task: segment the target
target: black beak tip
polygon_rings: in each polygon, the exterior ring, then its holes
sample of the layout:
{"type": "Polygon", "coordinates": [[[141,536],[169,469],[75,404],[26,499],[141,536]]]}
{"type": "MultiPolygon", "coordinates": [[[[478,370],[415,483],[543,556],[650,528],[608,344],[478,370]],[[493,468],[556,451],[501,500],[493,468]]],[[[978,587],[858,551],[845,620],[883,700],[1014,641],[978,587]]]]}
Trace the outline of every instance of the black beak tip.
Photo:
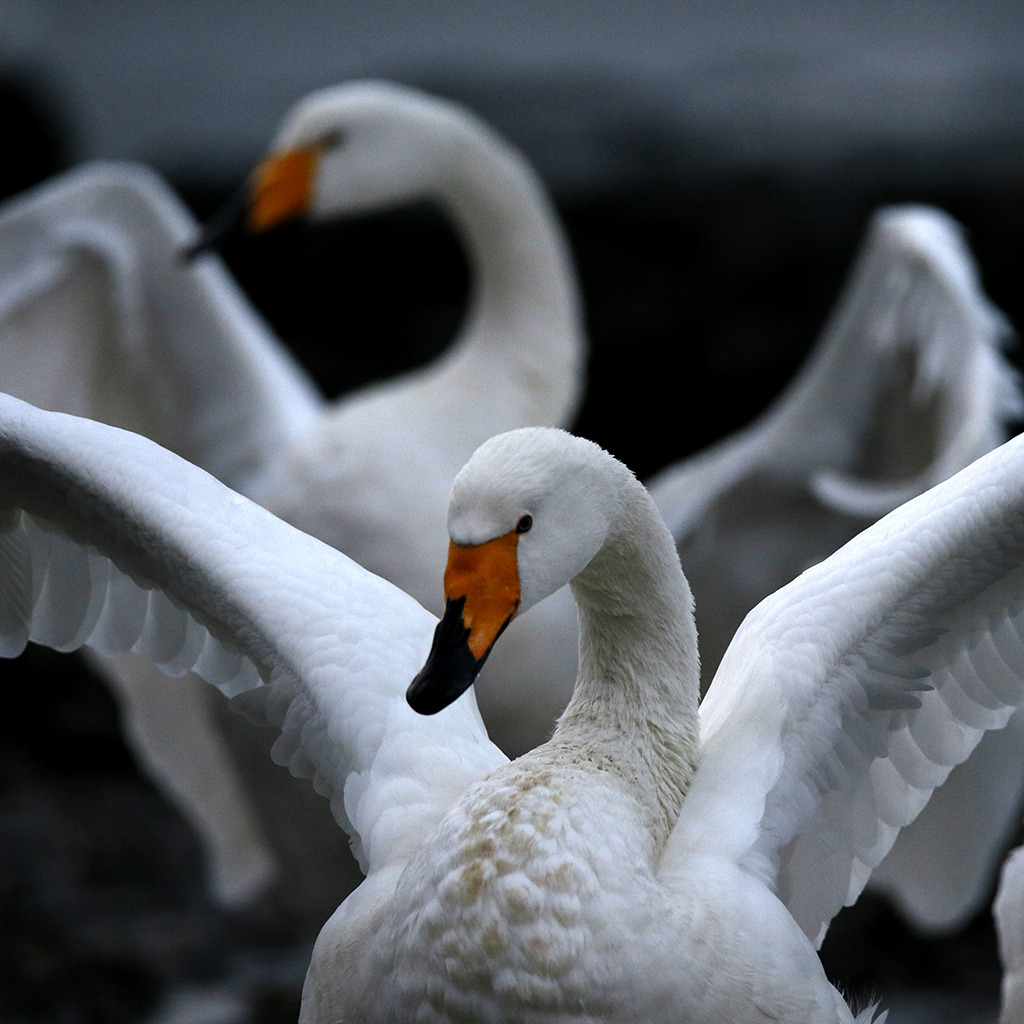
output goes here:
{"type": "Polygon", "coordinates": [[[469,630],[463,625],[462,614],[465,598],[449,601],[444,614],[436,627],[432,646],[426,662],[407,689],[406,700],[410,707],[419,714],[433,715],[450,705],[473,684],[485,659],[477,660],[468,646],[469,630]]]}
{"type": "Polygon", "coordinates": [[[413,680],[407,690],[406,697],[407,702],[412,709],[419,714],[427,716],[435,714],[447,707],[451,701],[445,698],[440,688],[434,684],[429,672],[425,667],[413,680]]]}
{"type": "Polygon", "coordinates": [[[182,249],[179,256],[183,263],[190,262],[203,253],[217,249],[233,236],[242,231],[249,200],[249,191],[246,186],[237,191],[209,221],[202,226],[196,240],[182,249]]]}

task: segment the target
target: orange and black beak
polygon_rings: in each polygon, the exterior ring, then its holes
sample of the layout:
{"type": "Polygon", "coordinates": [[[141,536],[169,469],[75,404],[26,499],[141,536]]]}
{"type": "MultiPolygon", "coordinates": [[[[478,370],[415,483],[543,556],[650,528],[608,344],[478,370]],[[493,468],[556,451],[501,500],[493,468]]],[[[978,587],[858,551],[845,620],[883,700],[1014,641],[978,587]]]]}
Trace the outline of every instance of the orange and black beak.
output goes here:
{"type": "Polygon", "coordinates": [[[308,214],[312,206],[316,174],[324,147],[320,143],[272,153],[260,164],[243,187],[202,229],[199,237],[184,253],[186,260],[217,246],[237,230],[258,233],[308,214]]]}
{"type": "Polygon", "coordinates": [[[434,714],[451,704],[473,683],[498,637],[515,615],[521,600],[517,561],[518,534],[514,531],[479,545],[462,546],[452,542],[444,578],[446,602],[445,612],[435,631],[433,644],[425,665],[409,686],[406,699],[413,709],[422,714],[434,714]]]}

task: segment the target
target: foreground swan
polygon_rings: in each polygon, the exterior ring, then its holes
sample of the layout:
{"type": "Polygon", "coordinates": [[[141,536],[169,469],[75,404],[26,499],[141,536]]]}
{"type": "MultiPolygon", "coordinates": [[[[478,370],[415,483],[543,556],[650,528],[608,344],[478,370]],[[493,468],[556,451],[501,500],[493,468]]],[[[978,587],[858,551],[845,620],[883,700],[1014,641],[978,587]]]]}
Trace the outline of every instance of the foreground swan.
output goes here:
{"type": "MultiPolygon", "coordinates": [[[[261,229],[286,216],[340,214],[423,197],[440,203],[463,238],[474,279],[470,310],[452,349],[431,366],[328,404],[213,257],[184,264],[181,251],[199,236],[199,226],[158,177],[140,167],[95,164],[38,188],[6,206],[0,221],[0,381],[5,390],[46,408],[86,415],[148,435],[389,578],[428,605],[433,601],[435,566],[445,551],[444,501],[454,475],[479,443],[496,432],[524,424],[567,424],[580,398],[585,351],[572,266],[543,187],[523,158],[465,109],[409,89],[382,83],[356,83],[309,96],[290,114],[260,175],[252,211],[261,229]],[[287,176],[297,168],[317,172],[297,183],[287,176]],[[280,202],[282,182],[287,193],[299,206],[280,202]]],[[[304,904],[317,922],[346,889],[319,890],[323,879],[338,875],[344,850],[329,859],[333,826],[318,803],[284,779],[240,777],[236,763],[264,738],[218,706],[219,698],[197,679],[169,700],[163,679],[136,658],[100,667],[116,683],[140,759],[185,810],[208,844],[216,887],[227,903],[247,903],[278,874],[305,869],[290,880],[283,899],[304,904]],[[294,826],[285,836],[273,828],[284,808],[294,826]]],[[[540,672],[554,661],[534,632],[508,659],[533,664],[544,730],[567,699],[568,686],[550,702],[540,672]]],[[[502,741],[510,745],[516,729],[501,699],[490,716],[502,741]]],[[[338,344],[386,344],[388,339],[351,337],[339,316],[338,344]]],[[[575,660],[570,646],[558,671],[570,679],[575,660]]]]}
{"type": "Polygon", "coordinates": [[[698,670],[691,598],[672,541],[647,493],[624,467],[590,443],[551,429],[520,430],[486,442],[456,479],[449,511],[452,546],[445,581],[447,612],[431,643],[435,619],[405,594],[141,437],[0,397],[0,646],[11,657],[30,639],[67,651],[87,642],[111,654],[133,647],[171,671],[194,670],[282,729],[274,756],[314,782],[350,834],[368,877],[323,928],[303,994],[304,1021],[487,1020],[625,1022],[851,1021],[851,1012],[822,973],[814,948],[835,912],[856,897],[896,834],[986,729],[1001,727],[1024,696],[1024,439],[1014,440],[882,520],[758,607],[738,630],[697,717],[698,670]],[[581,612],[580,677],[552,741],[512,764],[487,740],[468,687],[505,623],[569,580],[581,612]]]}

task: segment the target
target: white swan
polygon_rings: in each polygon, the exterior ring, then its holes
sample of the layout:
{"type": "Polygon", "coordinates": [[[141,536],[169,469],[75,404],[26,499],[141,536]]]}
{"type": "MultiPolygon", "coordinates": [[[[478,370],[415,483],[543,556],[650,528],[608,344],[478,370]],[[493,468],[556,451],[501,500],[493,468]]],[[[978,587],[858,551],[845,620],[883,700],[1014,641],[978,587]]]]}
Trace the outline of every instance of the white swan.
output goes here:
{"type": "MultiPolygon", "coordinates": [[[[253,210],[263,228],[289,213],[340,214],[418,198],[433,199],[450,215],[467,249],[474,285],[467,319],[451,350],[433,365],[327,405],[214,258],[184,266],[180,254],[200,233],[199,226],[157,176],[137,166],[94,164],[34,190],[6,206],[0,220],[0,377],[6,390],[46,408],[87,415],[148,435],[388,577],[426,604],[435,603],[434,566],[445,550],[443,505],[452,477],[478,444],[497,431],[532,423],[568,423],[580,398],[585,348],[570,257],[538,177],[515,151],[463,108],[399,86],[365,81],[313,94],[291,111],[261,172],[253,210]],[[286,210],[278,190],[297,198],[281,169],[317,171],[302,183],[302,204],[286,210]]],[[[102,668],[115,681],[139,756],[197,825],[209,848],[214,883],[227,903],[245,902],[264,889],[282,859],[286,866],[329,857],[289,886],[286,900],[307,904],[314,921],[345,892],[320,887],[342,870],[322,805],[275,775],[256,780],[239,776],[236,763],[264,740],[234,715],[226,715],[199,680],[169,701],[162,678],[136,659],[102,668]],[[286,837],[267,825],[280,819],[282,806],[297,825],[286,837]]],[[[508,656],[536,660],[537,677],[550,661],[537,642],[508,656]]],[[[508,741],[513,724],[502,717],[503,700],[492,717],[498,736],[508,741]]],[[[570,649],[563,674],[568,676],[575,661],[570,649]]],[[[339,346],[348,341],[339,321],[339,346]]]]}
{"type": "Polygon", "coordinates": [[[351,836],[368,877],[324,927],[313,955],[302,1006],[304,1021],[487,1020],[625,1022],[852,1021],[852,1015],[821,969],[813,947],[840,906],[853,901],[899,831],[986,729],[1001,727],[1024,696],[1024,438],[1015,439],[886,517],[753,610],[736,634],[697,717],[698,670],[690,594],[659,512],[628,470],[592,444],[555,430],[519,430],[486,442],[457,478],[448,514],[453,542],[445,579],[448,608],[440,627],[413,599],[143,438],[2,397],[0,406],[0,647],[11,657],[30,639],[67,651],[87,642],[111,654],[133,647],[171,672],[194,670],[282,729],[274,756],[314,782],[351,836]],[[581,610],[580,679],[552,742],[511,764],[488,740],[467,688],[503,625],[569,579],[581,610]]]}
{"type": "MultiPolygon", "coordinates": [[[[167,269],[197,228],[157,180],[138,169],[94,167],[18,201],[0,223],[0,290],[0,369],[9,390],[47,407],[89,414],[146,432],[437,608],[431,568],[444,544],[443,525],[419,510],[428,486],[437,504],[456,468],[485,435],[515,423],[492,413],[490,400],[453,405],[465,388],[430,393],[418,377],[368,393],[329,412],[215,263],[169,274],[167,269]],[[447,466],[425,465],[420,446],[397,441],[416,429],[440,439],[459,426],[447,466]],[[70,373],[41,372],[39,360],[51,358],[70,373]],[[463,430],[468,407],[488,420],[463,430]],[[80,383],[92,379],[100,386],[90,395],[80,383]]],[[[846,292],[802,374],[764,416],[742,433],[661,474],[649,485],[673,532],[698,597],[703,662],[714,666],[733,630],[750,606],[899,502],[943,478],[1001,440],[1017,395],[999,347],[1004,325],[985,298],[957,226],[936,210],[908,207],[883,210],[875,218],[846,292]]],[[[574,406],[580,344],[576,294],[557,225],[529,170],[487,131],[450,107],[399,87],[364,82],[314,94],[295,109],[247,195],[255,227],[292,215],[327,215],[421,192],[438,198],[462,228],[480,285],[463,339],[552,332],[547,355],[501,371],[496,381],[539,375],[553,351],[551,377],[563,382],[562,409],[574,406]],[[436,164],[451,118],[492,147],[487,156],[436,164]],[[485,192],[497,183],[519,198],[489,219],[485,192]],[[392,156],[400,149],[424,160],[424,166],[392,156]],[[385,173],[375,164],[390,153],[385,173]]],[[[212,847],[214,875],[228,898],[244,899],[263,885],[276,860],[253,832],[273,825],[272,776],[251,787],[219,748],[224,729],[236,746],[248,737],[219,719],[199,685],[169,708],[163,682],[132,666],[128,712],[148,760],[157,763],[212,847]],[[180,758],[180,734],[205,737],[206,755],[180,758]],[[194,770],[210,762],[224,786],[196,785],[194,770]],[[171,711],[183,718],[175,736],[166,724],[171,711]]],[[[568,697],[575,672],[575,610],[565,591],[509,631],[491,664],[480,698],[488,723],[507,751],[525,750],[545,738],[568,697]],[[523,671],[534,688],[511,703],[505,695],[523,671]]],[[[891,868],[886,886],[918,921],[950,920],[975,905],[999,848],[981,827],[970,832],[954,857],[943,847],[931,873],[913,868],[936,844],[929,838],[891,868]],[[922,877],[938,892],[921,891],[922,877]]],[[[1013,813],[1019,788],[1006,773],[980,790],[993,818],[1013,813]]],[[[301,795],[288,790],[281,798],[295,815],[301,795]]],[[[977,808],[979,767],[966,787],[977,808]]],[[[311,843],[328,850],[321,820],[311,843]]],[[[288,832],[302,857],[304,828],[288,832]]],[[[553,407],[537,421],[560,422],[553,407]]]]}

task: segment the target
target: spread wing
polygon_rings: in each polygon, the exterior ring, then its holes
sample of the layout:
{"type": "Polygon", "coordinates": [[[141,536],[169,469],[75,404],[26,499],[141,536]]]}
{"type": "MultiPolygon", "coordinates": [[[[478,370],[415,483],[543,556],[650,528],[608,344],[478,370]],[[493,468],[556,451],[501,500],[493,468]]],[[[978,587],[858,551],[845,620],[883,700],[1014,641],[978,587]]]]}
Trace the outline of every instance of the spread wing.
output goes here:
{"type": "Polygon", "coordinates": [[[87,644],[106,656],[138,651],[172,675],[193,671],[282,730],[273,754],[295,774],[310,777],[349,834],[364,871],[404,862],[423,835],[465,787],[507,759],[488,740],[472,696],[427,719],[409,710],[403,692],[425,658],[436,620],[404,592],[367,572],[337,551],[292,528],[190,464],[140,436],[87,420],[40,410],[4,394],[0,408],[0,654],[13,658],[32,640],[65,652],[87,644]]]}
{"type": "Polygon", "coordinates": [[[1024,696],[1024,435],[1009,442],[874,524],[831,556],[758,605],[746,618],[724,657],[701,708],[703,757],[666,859],[697,851],[725,858],[767,881],[811,939],[820,941],[833,914],[856,898],[903,826],[913,819],[953,766],[969,756],[985,730],[1003,727],[1024,696]]]}
{"type": "Polygon", "coordinates": [[[248,491],[269,457],[309,424],[322,403],[310,381],[258,316],[215,256],[209,255],[190,264],[181,259],[182,249],[195,240],[200,227],[160,177],[139,165],[95,163],[52,180],[10,201],[0,211],[0,388],[41,407],[99,419],[146,435],[238,488],[248,491]]]}
{"type": "Polygon", "coordinates": [[[875,215],[839,303],[801,373],[768,411],[746,430],[658,475],[648,486],[677,542],[683,566],[695,594],[703,663],[708,681],[742,618],[757,602],[827,555],[883,514],[965,466],[1007,438],[1007,421],[1022,411],[1017,375],[1002,353],[1010,333],[1003,318],[986,297],[959,226],[940,210],[919,206],[885,207],[875,215]]]}

